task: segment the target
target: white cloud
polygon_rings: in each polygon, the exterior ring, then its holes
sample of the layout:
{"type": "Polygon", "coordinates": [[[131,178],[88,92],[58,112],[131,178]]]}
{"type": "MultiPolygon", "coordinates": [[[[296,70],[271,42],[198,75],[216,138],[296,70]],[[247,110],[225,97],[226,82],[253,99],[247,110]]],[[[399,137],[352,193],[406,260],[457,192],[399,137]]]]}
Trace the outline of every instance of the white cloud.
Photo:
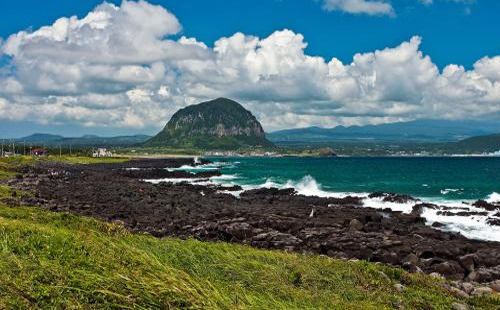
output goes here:
{"type": "Polygon", "coordinates": [[[352,14],[382,15],[394,15],[394,10],[392,6],[389,2],[377,0],[323,0],[323,8],[328,11],[341,11],[352,14]]]}
{"type": "Polygon", "coordinates": [[[305,54],[307,43],[302,35],[286,29],[274,32],[264,39],[239,33],[218,39],[212,48],[194,38],[182,37],[176,41],[168,37],[180,31],[181,27],[175,16],[163,8],[144,2],[125,2],[119,7],[106,3],[99,6],[82,19],[75,17],[60,19],[50,26],[43,27],[31,33],[22,31],[11,36],[0,47],[3,52],[11,57],[10,69],[0,75],[0,119],[23,120],[54,124],[79,124],[85,126],[107,126],[121,128],[163,127],[168,118],[178,109],[193,103],[221,96],[233,98],[243,103],[255,113],[267,130],[289,127],[313,125],[327,126],[378,123],[419,118],[475,118],[500,116],[500,56],[479,59],[471,71],[453,63],[440,71],[431,58],[420,51],[421,38],[416,36],[398,46],[355,55],[351,63],[343,63],[334,57],[330,60],[305,54]]]}
{"type": "Polygon", "coordinates": [[[425,5],[429,5],[433,4],[433,0],[417,0],[420,2],[425,5]]]}
{"type": "MultiPolygon", "coordinates": [[[[445,0],[448,1],[454,2],[458,3],[471,4],[477,1],[478,0],[445,0]]],[[[432,0],[417,0],[420,2],[425,5],[430,5],[434,3],[434,1],[432,0]]]]}

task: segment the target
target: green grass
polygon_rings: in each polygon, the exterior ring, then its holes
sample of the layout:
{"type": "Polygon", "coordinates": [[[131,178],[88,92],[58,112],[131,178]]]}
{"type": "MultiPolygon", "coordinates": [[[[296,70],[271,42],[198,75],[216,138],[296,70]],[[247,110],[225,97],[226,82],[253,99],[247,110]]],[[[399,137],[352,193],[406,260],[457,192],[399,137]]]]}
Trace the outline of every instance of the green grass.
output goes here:
{"type": "MultiPolygon", "coordinates": [[[[172,238],[160,239],[145,234],[130,234],[122,226],[64,213],[54,213],[37,208],[19,207],[8,207],[0,204],[0,308],[83,309],[131,308],[136,309],[166,308],[245,309],[391,309],[401,305],[408,309],[448,309],[454,300],[481,309],[492,309],[500,307],[500,299],[492,297],[460,300],[452,296],[440,286],[440,282],[428,276],[409,274],[402,270],[365,262],[347,262],[320,256],[261,250],[236,244],[204,242],[172,238]],[[397,282],[407,286],[403,292],[396,292],[393,287],[397,282]]],[[[9,197],[13,190],[4,185],[0,190],[0,196],[9,197]]]]}
{"type": "Polygon", "coordinates": [[[13,173],[5,170],[13,169],[15,165],[26,164],[31,164],[39,161],[43,161],[64,162],[78,164],[87,164],[110,163],[115,163],[124,162],[130,159],[126,158],[108,157],[96,158],[80,156],[63,156],[61,157],[57,156],[41,157],[19,156],[15,156],[17,157],[0,158],[0,173],[4,172],[13,173]]]}

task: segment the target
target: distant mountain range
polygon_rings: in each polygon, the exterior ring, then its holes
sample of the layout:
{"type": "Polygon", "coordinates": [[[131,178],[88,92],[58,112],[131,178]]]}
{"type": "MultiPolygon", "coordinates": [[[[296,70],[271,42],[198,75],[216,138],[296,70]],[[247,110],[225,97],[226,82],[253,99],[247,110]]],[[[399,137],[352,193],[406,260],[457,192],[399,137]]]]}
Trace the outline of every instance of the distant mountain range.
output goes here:
{"type": "MultiPolygon", "coordinates": [[[[267,138],[279,146],[295,148],[307,148],[330,147],[343,153],[366,153],[362,150],[385,150],[394,152],[400,150],[427,151],[434,153],[470,153],[493,152],[500,150],[500,124],[495,122],[426,120],[375,125],[327,128],[313,127],[278,131],[266,134],[267,138]]],[[[79,137],[66,137],[58,135],[38,133],[22,138],[13,140],[17,143],[25,142],[34,146],[61,147],[119,147],[164,146],[173,148],[230,149],[259,146],[273,146],[265,137],[261,126],[252,114],[237,103],[228,99],[221,98],[214,101],[182,109],[174,115],[163,131],[155,137],[147,135],[138,135],[107,137],[92,135],[86,135],[79,137]]],[[[8,145],[10,139],[3,142],[8,145]]]]}
{"type": "Polygon", "coordinates": [[[383,124],[377,125],[355,126],[346,127],[342,126],[331,128],[310,127],[306,128],[292,129],[273,132],[267,134],[268,139],[278,144],[286,144],[292,142],[342,142],[346,141],[367,142],[448,142],[461,140],[476,136],[500,133],[500,125],[498,122],[480,121],[459,121],[437,120],[416,120],[414,121],[383,124]]]}
{"type": "Polygon", "coordinates": [[[32,145],[54,147],[61,145],[63,147],[69,147],[70,145],[74,147],[124,147],[140,145],[151,138],[151,136],[145,135],[120,136],[112,137],[102,137],[94,135],[86,135],[79,137],[64,137],[60,135],[45,134],[41,133],[37,133],[32,135],[15,140],[16,143],[28,143],[32,145]]]}

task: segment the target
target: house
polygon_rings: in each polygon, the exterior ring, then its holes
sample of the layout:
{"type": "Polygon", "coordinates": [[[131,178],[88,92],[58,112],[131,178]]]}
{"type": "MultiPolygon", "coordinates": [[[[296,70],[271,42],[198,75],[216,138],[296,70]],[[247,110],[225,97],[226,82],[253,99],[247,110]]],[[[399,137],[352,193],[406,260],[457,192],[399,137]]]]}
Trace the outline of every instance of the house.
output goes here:
{"type": "Polygon", "coordinates": [[[97,157],[95,158],[102,157],[112,157],[112,153],[106,149],[104,148],[98,148],[98,149],[93,151],[92,153],[92,157],[97,157]]]}
{"type": "Polygon", "coordinates": [[[44,156],[46,155],[46,151],[45,149],[40,147],[35,147],[37,148],[33,148],[31,151],[32,156],[44,156]]]}

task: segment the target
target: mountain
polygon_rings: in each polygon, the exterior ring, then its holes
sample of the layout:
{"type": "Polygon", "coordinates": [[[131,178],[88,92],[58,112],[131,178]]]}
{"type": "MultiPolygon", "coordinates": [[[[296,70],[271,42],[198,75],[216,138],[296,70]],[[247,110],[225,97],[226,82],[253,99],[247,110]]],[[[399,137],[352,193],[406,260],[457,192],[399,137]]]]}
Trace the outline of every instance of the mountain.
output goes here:
{"type": "Polygon", "coordinates": [[[48,134],[40,133],[36,133],[29,136],[19,139],[20,141],[33,142],[42,142],[55,141],[59,140],[64,139],[64,137],[59,135],[48,134]]]}
{"type": "Polygon", "coordinates": [[[180,148],[185,148],[221,150],[231,150],[249,147],[273,147],[273,144],[265,138],[265,133],[261,125],[252,113],[244,108],[238,102],[224,98],[219,98],[214,100],[194,105],[189,106],[178,111],[173,115],[163,130],[150,140],[143,145],[146,146],[180,148]]]}
{"type": "Polygon", "coordinates": [[[378,142],[382,141],[395,142],[440,142],[457,141],[475,136],[491,134],[500,132],[500,125],[498,122],[480,121],[460,121],[438,120],[416,120],[414,121],[383,124],[377,125],[355,126],[346,127],[342,126],[338,126],[333,128],[327,128],[313,127],[278,131],[267,134],[267,138],[276,143],[299,142],[323,142],[346,141],[371,141],[378,142]]]}
{"type": "Polygon", "coordinates": [[[493,135],[488,135],[473,137],[456,142],[451,143],[447,144],[446,150],[459,154],[464,153],[488,153],[500,151],[500,134],[491,134],[493,135]]]}
{"type": "Polygon", "coordinates": [[[57,147],[60,145],[63,147],[69,147],[70,145],[73,147],[112,147],[110,146],[120,147],[135,146],[143,143],[151,138],[151,136],[145,135],[120,136],[112,137],[101,137],[94,135],[85,135],[81,137],[64,137],[59,135],[43,134],[38,133],[23,138],[17,139],[16,142],[21,143],[25,142],[30,144],[45,145],[51,147],[57,147]]]}

